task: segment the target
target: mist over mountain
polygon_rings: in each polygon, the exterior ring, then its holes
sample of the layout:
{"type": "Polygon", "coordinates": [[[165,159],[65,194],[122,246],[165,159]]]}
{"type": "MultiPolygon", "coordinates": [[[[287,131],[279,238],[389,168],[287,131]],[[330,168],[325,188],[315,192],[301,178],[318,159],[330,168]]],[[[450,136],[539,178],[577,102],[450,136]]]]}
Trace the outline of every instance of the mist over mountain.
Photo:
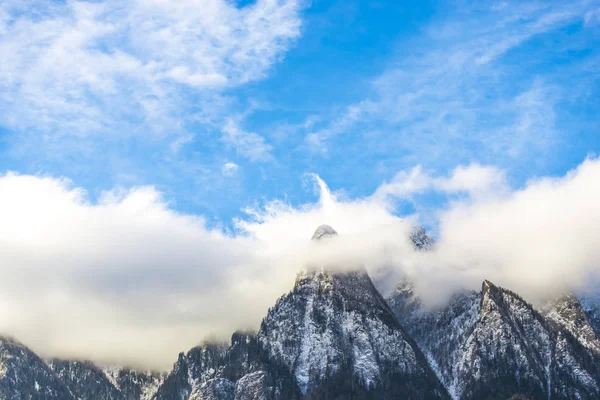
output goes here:
{"type": "MultiPolygon", "coordinates": [[[[600,310],[600,304],[589,300],[583,305],[575,295],[558,296],[539,307],[533,306],[516,293],[484,280],[480,291],[466,290],[456,292],[445,306],[432,308],[423,303],[409,277],[403,277],[385,299],[377,289],[365,268],[359,265],[342,269],[335,264],[306,265],[301,268],[291,291],[282,297],[268,310],[257,332],[234,332],[229,343],[209,342],[181,354],[168,374],[66,359],[42,359],[18,341],[0,338],[0,394],[3,399],[35,398],[44,399],[168,400],[305,399],[505,399],[513,398],[594,399],[600,397],[600,342],[591,322],[600,310]]],[[[339,236],[330,225],[319,225],[312,237],[315,249],[333,246],[339,236]]],[[[416,228],[406,239],[419,252],[432,252],[436,244],[422,228],[416,228]]]]}
{"type": "MultiPolygon", "coordinates": [[[[478,165],[466,166],[446,176],[432,176],[418,169],[383,184],[369,197],[348,200],[343,193],[333,193],[319,177],[311,177],[319,196],[316,202],[294,207],[278,200],[249,210],[246,219],[235,220],[235,231],[209,228],[202,217],[174,212],[153,187],[106,193],[95,203],[85,193],[68,182],[49,178],[11,174],[0,177],[0,269],[5,277],[0,283],[0,326],[3,332],[18,338],[44,357],[90,359],[108,364],[122,364],[167,371],[181,347],[191,348],[204,338],[227,340],[235,329],[257,330],[268,310],[280,296],[291,289],[300,266],[323,266],[341,272],[364,266],[380,292],[387,297],[402,277],[410,278],[413,288],[426,307],[442,307],[457,291],[479,289],[484,278],[521,294],[526,300],[537,304],[564,293],[573,292],[593,298],[598,280],[599,238],[594,227],[599,224],[600,162],[590,158],[564,177],[534,180],[521,189],[509,190],[494,170],[478,165]],[[428,235],[416,229],[424,214],[398,215],[396,205],[412,192],[460,190],[455,200],[429,212],[439,220],[428,235]],[[325,221],[340,233],[325,246],[307,239],[325,221]]],[[[596,328],[598,317],[589,313],[596,328]]]]}

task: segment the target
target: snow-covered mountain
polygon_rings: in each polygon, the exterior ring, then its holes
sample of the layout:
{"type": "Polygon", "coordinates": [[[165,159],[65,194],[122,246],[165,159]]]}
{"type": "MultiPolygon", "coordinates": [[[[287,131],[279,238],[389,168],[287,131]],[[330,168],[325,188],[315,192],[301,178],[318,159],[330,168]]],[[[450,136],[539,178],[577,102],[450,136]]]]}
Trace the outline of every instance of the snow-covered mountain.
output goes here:
{"type": "Polygon", "coordinates": [[[154,395],[164,380],[164,374],[150,371],[138,371],[133,369],[117,367],[108,367],[102,368],[89,361],[53,359],[48,361],[49,367],[67,387],[72,395],[79,400],[93,400],[97,399],[112,400],[150,400],[154,395]]]}
{"type": "Polygon", "coordinates": [[[591,326],[594,331],[599,338],[600,336],[600,288],[599,291],[595,295],[591,295],[588,293],[577,296],[589,320],[591,326]]]}
{"type": "Polygon", "coordinates": [[[388,300],[392,309],[428,357],[432,366],[454,399],[506,399],[518,393],[535,399],[600,399],[600,359],[597,352],[598,341],[593,332],[579,302],[572,296],[559,299],[541,313],[515,293],[496,286],[488,281],[483,281],[481,292],[469,291],[455,295],[447,306],[438,310],[426,310],[415,295],[409,282],[402,282],[388,300]]]}
{"type": "Polygon", "coordinates": [[[13,339],[0,336],[0,400],[25,399],[88,400],[150,400],[164,380],[164,374],[148,371],[137,371],[129,368],[113,367],[103,369],[91,362],[85,361],[52,359],[45,361],[24,345],[13,339]]]}
{"type": "Polygon", "coordinates": [[[67,400],[76,399],[69,390],[66,385],[50,368],[43,360],[24,345],[13,339],[0,336],[0,399],[7,400],[36,399],[54,399],[67,400]]]}
{"type": "MultiPolygon", "coordinates": [[[[269,356],[285,367],[295,378],[303,394],[317,398],[337,398],[344,395],[358,397],[370,395],[379,398],[395,398],[399,396],[410,398],[445,398],[446,393],[431,370],[425,358],[414,342],[405,332],[380,294],[375,288],[365,269],[360,267],[342,272],[333,272],[321,267],[301,271],[291,292],[280,299],[263,320],[258,336],[260,344],[268,351],[269,356]]],[[[319,240],[336,234],[332,227],[322,226],[315,233],[312,240],[319,240]]]]}
{"type": "MultiPolygon", "coordinates": [[[[404,398],[427,399],[447,398],[447,394],[414,342],[404,331],[363,268],[342,272],[335,272],[323,267],[301,269],[292,292],[280,298],[266,316],[257,335],[235,333],[229,347],[213,344],[195,348],[186,354],[181,354],[172,372],[157,393],[156,399],[277,399],[310,398],[318,399],[349,398],[404,398]]],[[[330,226],[319,226],[312,239],[325,242],[336,233],[330,226]]]]}
{"type": "MultiPolygon", "coordinates": [[[[409,280],[403,279],[384,299],[363,267],[336,269],[325,266],[303,267],[298,274],[294,287],[269,310],[257,333],[235,332],[228,343],[207,343],[180,354],[169,374],[115,367],[101,367],[89,361],[51,359],[45,361],[16,340],[0,337],[0,399],[115,400],[237,400],[322,399],[600,399],[600,342],[597,336],[600,318],[600,303],[593,297],[581,298],[567,294],[536,308],[512,291],[501,288],[486,280],[479,291],[466,291],[454,295],[445,307],[433,310],[425,308],[409,280]]],[[[423,229],[417,227],[408,238],[418,251],[430,251],[435,244],[423,229]]],[[[316,246],[325,246],[338,235],[333,228],[323,224],[313,234],[316,246]]],[[[394,276],[385,273],[385,279],[391,280],[394,276]]]]}
{"type": "Polygon", "coordinates": [[[269,358],[265,351],[259,344],[254,334],[235,332],[232,337],[230,347],[222,344],[210,344],[193,348],[186,354],[181,353],[172,371],[159,389],[154,398],[158,400],[174,400],[178,399],[203,400],[213,399],[217,400],[240,399],[290,399],[299,398],[298,388],[292,377],[286,370],[269,358]]]}

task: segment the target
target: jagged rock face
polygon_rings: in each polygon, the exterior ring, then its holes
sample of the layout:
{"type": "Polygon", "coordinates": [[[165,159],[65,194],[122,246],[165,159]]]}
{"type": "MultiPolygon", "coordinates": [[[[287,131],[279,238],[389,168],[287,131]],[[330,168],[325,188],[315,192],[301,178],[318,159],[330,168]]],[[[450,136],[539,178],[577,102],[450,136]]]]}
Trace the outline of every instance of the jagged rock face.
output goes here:
{"type": "Polygon", "coordinates": [[[418,226],[414,228],[409,237],[410,240],[417,250],[428,251],[432,249],[435,243],[434,239],[428,235],[426,231],[423,227],[418,226]]]}
{"type": "Polygon", "coordinates": [[[573,294],[566,294],[542,306],[540,309],[545,318],[554,323],[574,337],[579,343],[588,349],[600,355],[600,343],[585,311],[579,300],[573,294]]]}
{"type": "Polygon", "coordinates": [[[49,366],[67,387],[72,394],[79,400],[94,400],[98,399],[109,400],[150,400],[164,379],[164,375],[152,371],[142,372],[126,368],[113,367],[102,369],[90,361],[52,359],[48,362],[49,366]]]}
{"type": "Polygon", "coordinates": [[[180,353],[177,361],[174,366],[173,370],[167,377],[157,392],[154,398],[158,400],[187,400],[192,392],[198,388],[204,383],[210,379],[214,378],[218,368],[222,363],[227,347],[219,344],[210,344],[204,347],[197,347],[192,349],[186,354],[180,353]]]}
{"type": "Polygon", "coordinates": [[[299,274],[293,291],[280,299],[262,322],[258,338],[263,347],[268,350],[269,356],[285,367],[295,378],[306,398],[343,398],[348,395],[354,398],[436,398],[445,398],[446,394],[429,367],[423,355],[401,327],[385,301],[377,291],[363,268],[348,272],[336,273],[323,270],[303,271],[299,274]]]}
{"type": "MultiPolygon", "coordinates": [[[[573,398],[588,399],[598,398],[600,374],[598,357],[560,324],[544,317],[528,303],[514,293],[484,281],[481,292],[465,292],[454,296],[449,305],[441,310],[430,311],[422,308],[408,283],[404,282],[390,298],[389,303],[423,350],[453,398],[458,399],[505,399],[517,393],[532,398],[569,399],[573,398]]],[[[581,320],[577,321],[577,315],[566,312],[568,307],[563,304],[551,313],[562,316],[563,324],[574,326],[582,324],[581,320]]]]}
{"type": "Polygon", "coordinates": [[[222,379],[217,378],[213,379],[210,379],[194,389],[188,400],[233,400],[235,397],[235,384],[227,379],[222,379]]]}
{"type": "Polygon", "coordinates": [[[83,400],[103,399],[110,400],[125,400],[121,393],[101,370],[91,362],[53,359],[47,364],[66,385],[71,393],[77,398],[83,400]]]}
{"type": "Polygon", "coordinates": [[[221,345],[210,345],[193,349],[186,355],[181,354],[173,370],[157,393],[155,399],[190,399],[195,400],[204,399],[232,400],[255,399],[273,400],[280,399],[294,399],[299,398],[299,391],[292,377],[286,369],[270,360],[267,354],[257,341],[255,335],[235,332],[232,337],[231,345],[227,348],[221,345]]]}
{"type": "Polygon", "coordinates": [[[277,361],[270,358],[267,352],[258,341],[256,335],[237,333],[232,336],[232,344],[225,355],[224,362],[217,375],[235,382],[235,399],[284,399],[294,399],[299,397],[299,389],[292,375],[281,365],[277,361]]]}
{"type": "Polygon", "coordinates": [[[103,371],[111,382],[121,393],[125,400],[151,400],[154,395],[162,384],[166,377],[166,373],[160,373],[153,371],[141,371],[133,369],[113,366],[104,368],[103,371]]]}
{"type": "Polygon", "coordinates": [[[58,376],[53,372],[43,360],[25,346],[12,339],[0,338],[0,398],[4,400],[31,399],[47,399],[70,400],[75,398],[58,376]]]}
{"type": "Polygon", "coordinates": [[[596,334],[597,337],[600,337],[600,295],[593,296],[586,295],[582,296],[579,296],[579,300],[589,320],[591,326],[596,334]]]}

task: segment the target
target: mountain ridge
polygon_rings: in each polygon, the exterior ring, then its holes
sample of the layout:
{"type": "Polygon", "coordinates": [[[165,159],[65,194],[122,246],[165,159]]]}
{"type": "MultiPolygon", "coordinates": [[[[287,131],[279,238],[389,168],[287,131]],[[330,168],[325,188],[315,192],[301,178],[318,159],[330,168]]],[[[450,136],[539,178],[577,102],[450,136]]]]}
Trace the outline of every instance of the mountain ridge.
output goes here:
{"type": "MultiPolygon", "coordinates": [[[[517,399],[600,399],[600,343],[595,325],[594,301],[583,302],[571,294],[560,296],[540,307],[535,307],[516,293],[483,279],[481,289],[455,293],[446,306],[433,310],[424,307],[409,279],[403,278],[391,293],[384,298],[363,266],[348,269],[300,268],[293,288],[269,309],[257,332],[234,332],[229,343],[208,342],[181,353],[168,375],[117,367],[102,367],[85,360],[42,359],[18,341],[0,336],[0,399],[12,399],[107,400],[214,400],[343,399],[517,399]]],[[[423,228],[417,228],[408,236],[417,251],[430,251],[436,244],[423,228]]],[[[311,240],[325,240],[338,234],[331,226],[320,225],[311,240]]]]}

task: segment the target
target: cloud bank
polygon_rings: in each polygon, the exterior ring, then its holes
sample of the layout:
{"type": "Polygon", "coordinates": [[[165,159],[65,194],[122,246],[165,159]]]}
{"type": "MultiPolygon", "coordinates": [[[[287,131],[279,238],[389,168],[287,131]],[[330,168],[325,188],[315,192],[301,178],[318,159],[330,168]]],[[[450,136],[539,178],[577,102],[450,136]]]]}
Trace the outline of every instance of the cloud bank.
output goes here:
{"type": "Polygon", "coordinates": [[[343,268],[364,264],[372,274],[386,267],[413,278],[421,295],[433,304],[443,301],[451,291],[460,288],[477,288],[485,277],[531,298],[568,289],[578,289],[597,278],[600,255],[600,160],[590,158],[565,176],[534,179],[522,188],[510,189],[500,169],[474,164],[458,168],[446,176],[430,176],[420,168],[398,174],[392,182],[384,183],[369,197],[348,200],[342,193],[332,193],[323,181],[315,176],[319,197],[317,202],[295,207],[277,200],[248,211],[248,218],[236,221],[234,232],[207,228],[202,217],[176,213],[152,186],[105,192],[95,201],[68,180],[8,173],[0,178],[0,331],[14,335],[43,354],[82,358],[168,369],[179,353],[211,336],[225,337],[238,328],[256,328],[267,309],[292,286],[297,272],[305,265],[331,265],[343,268]],[[428,191],[442,194],[449,199],[442,208],[433,211],[439,233],[434,251],[427,253],[413,251],[406,237],[423,216],[397,215],[396,200],[418,201],[418,196],[428,191]],[[340,236],[324,245],[309,240],[315,228],[325,222],[337,230],[340,236]]]}

